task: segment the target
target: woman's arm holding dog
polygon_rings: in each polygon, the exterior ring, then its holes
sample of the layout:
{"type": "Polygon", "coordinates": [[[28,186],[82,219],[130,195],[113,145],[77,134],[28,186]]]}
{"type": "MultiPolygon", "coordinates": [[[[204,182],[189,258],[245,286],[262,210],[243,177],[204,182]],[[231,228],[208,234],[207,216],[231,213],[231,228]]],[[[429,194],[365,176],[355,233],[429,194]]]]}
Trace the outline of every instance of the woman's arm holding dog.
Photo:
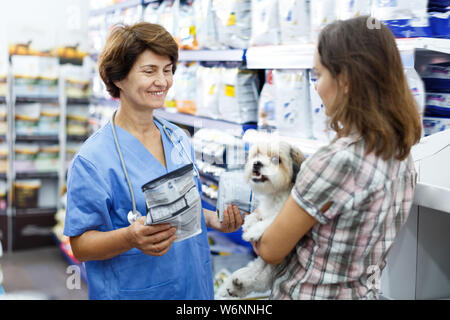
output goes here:
{"type": "Polygon", "coordinates": [[[289,196],[281,210],[271,225],[267,228],[258,242],[253,244],[256,252],[264,261],[270,264],[280,264],[295,246],[298,242],[318,221],[311,216],[293,200],[292,196],[289,196]]]}

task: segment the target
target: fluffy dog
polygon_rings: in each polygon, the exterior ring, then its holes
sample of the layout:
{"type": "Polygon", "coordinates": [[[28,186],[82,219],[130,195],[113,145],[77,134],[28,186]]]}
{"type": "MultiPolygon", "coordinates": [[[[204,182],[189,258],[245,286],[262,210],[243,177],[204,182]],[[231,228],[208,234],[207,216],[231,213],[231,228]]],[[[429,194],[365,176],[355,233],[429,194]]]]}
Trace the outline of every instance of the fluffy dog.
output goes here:
{"type": "MultiPolygon", "coordinates": [[[[248,215],[245,219],[243,226],[243,239],[247,241],[258,241],[263,233],[276,217],[289,195],[293,186],[301,165],[305,158],[300,150],[283,141],[256,142],[250,149],[245,168],[245,177],[258,199],[258,210],[248,215]]],[[[226,279],[217,294],[218,298],[244,297],[251,292],[265,292],[270,289],[272,281],[273,266],[264,262],[265,261],[258,257],[246,266],[236,271],[226,279]]]]}

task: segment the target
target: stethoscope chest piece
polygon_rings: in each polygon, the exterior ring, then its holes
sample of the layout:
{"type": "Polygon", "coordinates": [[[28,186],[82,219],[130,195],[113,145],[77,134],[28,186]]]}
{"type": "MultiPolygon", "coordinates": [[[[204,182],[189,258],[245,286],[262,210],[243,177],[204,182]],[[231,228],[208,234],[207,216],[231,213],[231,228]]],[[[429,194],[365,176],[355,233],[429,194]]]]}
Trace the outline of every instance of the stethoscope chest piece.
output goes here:
{"type": "Polygon", "coordinates": [[[131,225],[132,224],[141,217],[142,217],[142,215],[139,211],[135,210],[137,211],[130,210],[127,216],[128,221],[131,225]]]}

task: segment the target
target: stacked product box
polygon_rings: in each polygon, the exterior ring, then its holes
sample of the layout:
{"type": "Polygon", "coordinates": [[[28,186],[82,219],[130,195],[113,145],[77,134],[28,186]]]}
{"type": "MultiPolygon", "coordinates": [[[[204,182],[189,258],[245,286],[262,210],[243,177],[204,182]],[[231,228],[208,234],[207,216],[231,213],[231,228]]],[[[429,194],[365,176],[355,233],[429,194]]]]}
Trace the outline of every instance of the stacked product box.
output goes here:
{"type": "Polygon", "coordinates": [[[424,126],[425,136],[449,129],[450,127],[450,63],[446,63],[434,64],[428,65],[425,71],[422,75],[426,88],[426,105],[425,114],[423,122],[424,126]]]}

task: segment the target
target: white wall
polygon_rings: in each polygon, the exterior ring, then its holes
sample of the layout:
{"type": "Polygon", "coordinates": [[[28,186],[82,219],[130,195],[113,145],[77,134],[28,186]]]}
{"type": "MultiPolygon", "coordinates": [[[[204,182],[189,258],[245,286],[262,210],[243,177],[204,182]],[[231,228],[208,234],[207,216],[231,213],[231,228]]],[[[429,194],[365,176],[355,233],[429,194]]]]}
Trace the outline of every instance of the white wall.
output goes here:
{"type": "Polygon", "coordinates": [[[3,44],[6,37],[7,43],[25,43],[32,39],[32,47],[41,50],[45,50],[66,45],[73,45],[79,42],[81,50],[87,50],[88,46],[87,42],[88,26],[89,0],[17,0],[13,1],[5,0],[0,0],[0,40],[3,44]]]}

